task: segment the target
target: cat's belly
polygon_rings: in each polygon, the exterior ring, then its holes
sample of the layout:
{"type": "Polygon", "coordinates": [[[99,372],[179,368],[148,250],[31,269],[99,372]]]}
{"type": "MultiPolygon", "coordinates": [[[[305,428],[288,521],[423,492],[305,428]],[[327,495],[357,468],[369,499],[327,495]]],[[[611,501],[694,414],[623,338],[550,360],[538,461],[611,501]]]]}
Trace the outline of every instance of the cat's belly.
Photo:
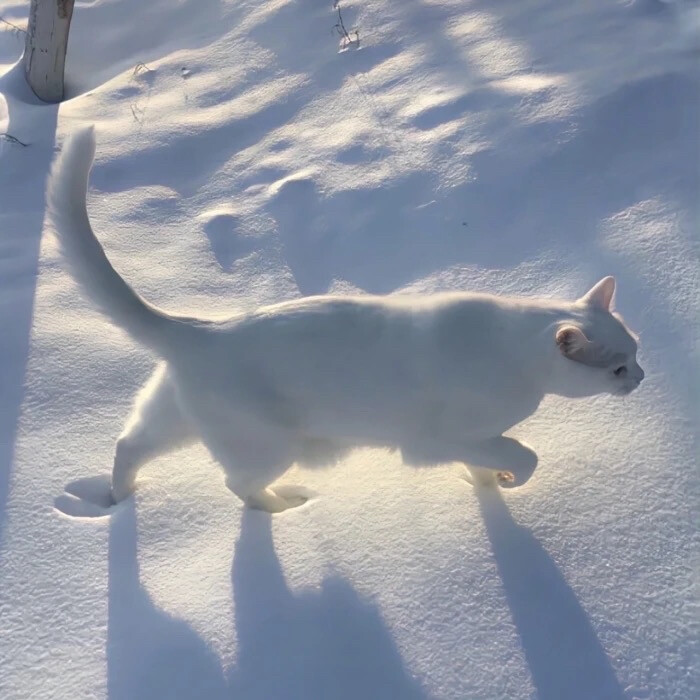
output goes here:
{"type": "Polygon", "coordinates": [[[499,405],[486,401],[475,411],[472,407],[463,414],[455,413],[459,420],[457,424],[452,421],[448,421],[447,428],[452,427],[464,436],[489,437],[500,435],[506,431],[524,420],[534,413],[540,402],[541,398],[534,398],[527,401],[516,401],[499,405]]]}
{"type": "Polygon", "coordinates": [[[422,436],[455,441],[487,438],[499,435],[532,414],[543,396],[529,391],[515,391],[511,384],[489,392],[469,390],[426,390],[424,385],[410,381],[392,382],[390,387],[384,386],[380,376],[363,377],[360,373],[340,375],[332,381],[311,377],[316,381],[277,383],[264,381],[258,376],[233,372],[212,374],[198,365],[196,373],[180,367],[175,374],[183,402],[198,423],[220,424],[235,432],[252,421],[259,431],[273,430],[276,439],[284,434],[292,442],[309,439],[356,446],[399,446],[408,440],[422,436]]]}
{"type": "Polygon", "coordinates": [[[501,401],[488,397],[471,397],[469,401],[458,402],[437,400],[426,410],[418,430],[425,434],[442,436],[446,439],[463,440],[473,439],[478,440],[498,436],[527,418],[537,409],[543,396],[513,396],[501,401]]]}
{"type": "Polygon", "coordinates": [[[510,397],[503,402],[483,397],[473,397],[469,402],[457,402],[444,399],[402,395],[391,401],[380,401],[352,402],[311,407],[305,410],[304,433],[319,437],[352,442],[357,445],[375,445],[396,446],[421,436],[452,441],[479,440],[500,435],[532,414],[537,409],[542,396],[510,397]]]}

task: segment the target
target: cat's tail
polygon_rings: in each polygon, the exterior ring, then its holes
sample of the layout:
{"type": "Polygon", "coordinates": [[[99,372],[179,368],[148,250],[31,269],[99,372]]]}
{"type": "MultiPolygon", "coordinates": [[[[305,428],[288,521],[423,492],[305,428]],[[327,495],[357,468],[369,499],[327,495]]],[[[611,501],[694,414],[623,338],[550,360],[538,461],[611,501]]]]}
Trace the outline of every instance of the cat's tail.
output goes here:
{"type": "Polygon", "coordinates": [[[188,320],[172,316],[152,305],[137,294],[113,268],[92,229],[86,207],[86,197],[89,174],[95,154],[95,130],[91,126],[76,132],[67,139],[60,154],[54,163],[48,180],[47,191],[48,212],[59,243],[60,251],[70,273],[85,294],[101,312],[138,342],[150,348],[162,357],[167,357],[169,348],[176,340],[175,336],[192,328],[188,320]]]}

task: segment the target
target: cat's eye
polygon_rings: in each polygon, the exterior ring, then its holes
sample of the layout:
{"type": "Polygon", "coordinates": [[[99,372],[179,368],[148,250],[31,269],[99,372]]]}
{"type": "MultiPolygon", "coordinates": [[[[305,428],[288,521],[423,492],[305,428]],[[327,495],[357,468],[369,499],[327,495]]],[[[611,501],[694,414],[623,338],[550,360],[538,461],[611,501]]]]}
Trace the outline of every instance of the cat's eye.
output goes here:
{"type": "Polygon", "coordinates": [[[623,365],[613,370],[613,373],[617,376],[623,376],[627,373],[627,368],[623,365]]]}

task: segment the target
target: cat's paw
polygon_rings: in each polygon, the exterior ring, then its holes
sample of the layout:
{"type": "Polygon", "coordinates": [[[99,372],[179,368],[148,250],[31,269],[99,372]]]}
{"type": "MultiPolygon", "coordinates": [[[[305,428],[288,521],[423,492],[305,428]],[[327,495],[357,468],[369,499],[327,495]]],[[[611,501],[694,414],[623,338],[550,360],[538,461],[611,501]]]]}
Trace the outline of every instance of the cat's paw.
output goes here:
{"type": "Polygon", "coordinates": [[[501,437],[492,439],[479,446],[483,453],[478,456],[490,466],[476,466],[466,463],[467,475],[466,479],[473,485],[497,485],[505,489],[510,489],[520,487],[527,483],[534,473],[538,464],[537,454],[526,444],[512,438],[501,437]]]}
{"type": "Polygon", "coordinates": [[[534,473],[537,466],[537,460],[531,460],[533,461],[521,463],[518,467],[511,470],[503,470],[497,472],[497,478],[499,486],[507,489],[518,488],[526,484],[530,479],[534,473]]]}
{"type": "Polygon", "coordinates": [[[73,518],[99,518],[109,516],[114,510],[116,506],[112,497],[110,475],[101,475],[74,480],[65,487],[65,493],[54,499],[54,509],[63,515],[73,518]]]}
{"type": "Polygon", "coordinates": [[[496,471],[487,468],[477,467],[466,465],[465,471],[463,472],[462,477],[475,488],[480,487],[495,487],[498,483],[496,471]]]}
{"type": "Polygon", "coordinates": [[[298,507],[309,501],[315,494],[311,491],[300,486],[280,485],[281,486],[269,487],[249,496],[244,499],[246,505],[251,508],[265,511],[271,513],[279,513],[289,509],[298,507]]]}
{"type": "Polygon", "coordinates": [[[499,485],[503,487],[510,487],[515,481],[515,475],[510,471],[497,471],[496,474],[497,480],[499,485]]]}
{"type": "Polygon", "coordinates": [[[302,505],[317,496],[315,492],[303,486],[291,485],[277,485],[269,489],[282,498],[288,503],[290,508],[293,508],[302,505]]]}
{"type": "Polygon", "coordinates": [[[127,485],[118,485],[112,482],[110,490],[110,497],[113,504],[118,504],[133,494],[135,490],[135,485],[131,486],[127,485]]]}
{"type": "Polygon", "coordinates": [[[479,467],[467,466],[463,474],[463,478],[474,487],[494,487],[498,486],[505,489],[510,489],[522,486],[528,481],[534,472],[534,469],[506,470],[497,470],[479,467]]]}

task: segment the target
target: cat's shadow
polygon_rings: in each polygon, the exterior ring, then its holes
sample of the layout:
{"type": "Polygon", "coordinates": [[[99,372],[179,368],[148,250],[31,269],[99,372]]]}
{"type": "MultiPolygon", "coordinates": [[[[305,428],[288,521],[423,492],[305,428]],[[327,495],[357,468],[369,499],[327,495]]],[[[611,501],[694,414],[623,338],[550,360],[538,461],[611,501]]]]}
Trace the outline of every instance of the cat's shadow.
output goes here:
{"type": "Polygon", "coordinates": [[[240,535],[235,547],[231,574],[235,607],[235,636],[238,648],[235,666],[226,673],[215,651],[185,622],[158,608],[141,584],[138,565],[136,514],[132,498],[110,512],[108,634],[108,695],[111,700],[181,699],[204,698],[211,700],[234,698],[274,700],[385,698],[424,699],[428,696],[406,670],[395,644],[376,607],[360,598],[347,581],[337,577],[326,579],[318,590],[296,593],[288,588],[272,539],[271,516],[244,508],[240,535]]]}
{"type": "Polygon", "coordinates": [[[277,698],[332,698],[336,700],[367,698],[400,698],[408,700],[428,697],[418,682],[409,675],[393,640],[376,607],[359,596],[347,581],[339,577],[325,578],[319,589],[294,593],[289,589],[274,549],[271,526],[272,518],[267,514],[246,509],[243,513],[240,536],[236,545],[232,568],[236,634],[239,645],[238,662],[230,677],[232,695],[250,700],[277,698]]]}
{"type": "Polygon", "coordinates": [[[624,700],[625,696],[605,651],[576,595],[555,563],[530,530],[517,524],[511,515],[498,488],[477,485],[475,491],[504,590],[539,700],[624,700]]]}
{"type": "MultiPolygon", "coordinates": [[[[136,700],[159,697],[180,698],[205,697],[209,700],[238,697],[248,700],[323,698],[338,700],[362,698],[422,699],[429,696],[405,668],[398,650],[376,607],[363,599],[340,577],[325,578],[319,589],[295,592],[289,588],[273,545],[272,515],[243,508],[240,534],[235,546],[231,572],[237,651],[236,664],[226,673],[215,651],[185,622],[158,608],[140,583],[135,504],[133,498],[107,508],[95,501],[107,481],[95,478],[72,484],[68,496],[55,504],[64,514],[81,517],[109,516],[108,688],[110,700],[136,700]]],[[[588,617],[560,570],[532,533],[514,521],[498,488],[476,485],[475,492],[507,600],[539,700],[624,700],[625,696],[604,649],[588,617]]]]}
{"type": "MultiPolygon", "coordinates": [[[[153,700],[157,698],[172,700],[189,700],[196,698],[219,700],[230,697],[222,667],[218,655],[194,630],[188,623],[159,608],[141,584],[137,548],[137,522],[134,498],[128,499],[104,514],[110,516],[109,529],[109,582],[108,587],[107,680],[109,700],[153,700]]],[[[94,517],[91,513],[80,511],[81,517],[94,517]]]]}

